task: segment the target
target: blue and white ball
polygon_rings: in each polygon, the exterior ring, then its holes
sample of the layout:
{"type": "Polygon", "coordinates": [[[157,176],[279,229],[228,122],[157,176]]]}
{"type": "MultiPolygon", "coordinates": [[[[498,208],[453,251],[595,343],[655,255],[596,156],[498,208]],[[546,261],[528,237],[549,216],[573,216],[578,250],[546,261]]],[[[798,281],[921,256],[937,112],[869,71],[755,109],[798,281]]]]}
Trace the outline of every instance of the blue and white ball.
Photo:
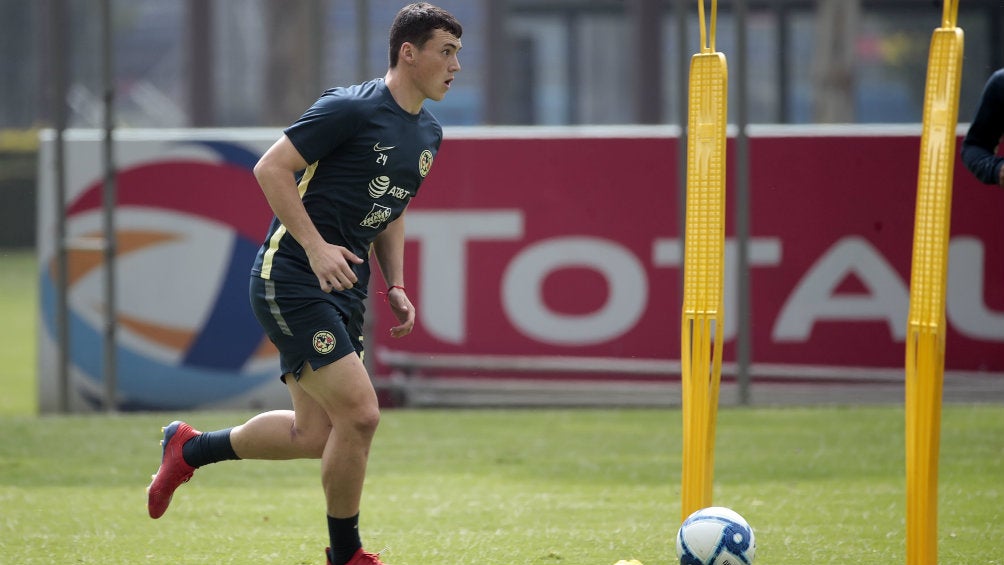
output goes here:
{"type": "Polygon", "coordinates": [[[749,565],[754,561],[756,546],[754,532],[745,519],[735,511],[724,507],[710,507],[696,511],[685,520],[678,531],[676,539],[676,549],[680,565],[749,565]]]}

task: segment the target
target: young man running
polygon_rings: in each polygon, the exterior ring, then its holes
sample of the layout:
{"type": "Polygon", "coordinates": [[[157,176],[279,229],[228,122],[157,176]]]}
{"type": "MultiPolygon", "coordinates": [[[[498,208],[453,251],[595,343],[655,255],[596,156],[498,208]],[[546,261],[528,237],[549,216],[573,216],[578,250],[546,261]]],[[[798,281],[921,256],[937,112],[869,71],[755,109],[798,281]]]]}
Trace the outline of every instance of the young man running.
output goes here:
{"type": "Polygon", "coordinates": [[[424,100],[442,100],[460,68],[458,57],[462,27],[449,12],[424,2],[402,7],[390,30],[389,68],[384,77],[353,86],[327,90],[262,157],[253,171],[275,215],[252,269],[250,296],[255,315],[279,350],[282,378],[290,393],[293,409],[262,413],[233,428],[203,433],[180,421],[164,428],[162,462],[148,490],[148,510],[153,519],[165,513],[176,487],[189,480],[198,467],[223,460],[320,458],[330,546],[325,552],[329,565],[381,565],[377,555],[364,551],[358,531],[360,502],[370,445],[380,418],[376,394],[362,362],[362,323],[373,252],[386,284],[386,299],[399,324],[390,330],[393,337],[403,337],[412,331],[416,314],[404,288],[404,211],[430,169],[442,139],[442,126],[423,106],[424,100]]]}

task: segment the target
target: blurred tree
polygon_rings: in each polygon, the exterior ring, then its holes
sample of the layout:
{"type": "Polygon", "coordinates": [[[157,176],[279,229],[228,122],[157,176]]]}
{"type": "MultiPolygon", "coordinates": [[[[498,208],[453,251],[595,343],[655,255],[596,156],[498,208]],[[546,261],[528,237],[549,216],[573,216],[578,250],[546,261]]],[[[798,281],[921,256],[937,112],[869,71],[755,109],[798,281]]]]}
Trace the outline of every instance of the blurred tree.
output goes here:
{"type": "Polygon", "coordinates": [[[35,99],[27,85],[32,85],[36,80],[38,67],[34,63],[37,47],[33,26],[37,13],[33,4],[28,2],[14,2],[7,0],[0,3],[0,21],[5,23],[4,30],[0,35],[0,50],[5,56],[0,57],[0,74],[5,85],[0,94],[0,126],[26,127],[34,125],[35,99]]]}
{"type": "Polygon", "coordinates": [[[321,66],[323,58],[322,28],[324,19],[321,0],[294,0],[282,2],[264,1],[267,53],[264,92],[265,104],[262,114],[263,125],[285,125],[297,118],[320,95],[322,88],[321,66]]]}
{"type": "Polygon", "coordinates": [[[817,123],[853,123],[855,119],[855,73],[855,49],[861,18],[861,0],[818,0],[816,10],[816,27],[813,71],[812,75],[814,104],[813,121],[817,123]]]}
{"type": "Polygon", "coordinates": [[[664,8],[660,0],[632,0],[627,3],[628,17],[635,32],[631,35],[635,43],[633,50],[636,54],[637,62],[633,69],[634,81],[634,116],[637,123],[648,124],[663,123],[662,109],[663,85],[662,33],[664,8]]]}
{"type": "Polygon", "coordinates": [[[203,127],[214,125],[214,100],[213,75],[214,69],[211,33],[212,27],[212,5],[202,0],[188,0],[188,62],[189,106],[190,126],[203,127]]]}

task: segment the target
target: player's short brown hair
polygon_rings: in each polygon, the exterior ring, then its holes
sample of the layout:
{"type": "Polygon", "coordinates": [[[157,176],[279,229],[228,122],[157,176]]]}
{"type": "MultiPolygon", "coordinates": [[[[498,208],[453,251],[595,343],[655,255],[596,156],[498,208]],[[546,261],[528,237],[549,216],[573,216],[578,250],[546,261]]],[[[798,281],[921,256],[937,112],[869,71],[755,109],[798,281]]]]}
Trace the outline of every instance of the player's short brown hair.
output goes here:
{"type": "Polygon", "coordinates": [[[443,30],[460,39],[462,32],[462,27],[458,20],[446,10],[425,2],[417,2],[403,7],[398,13],[390,29],[389,40],[389,61],[391,69],[396,67],[401,46],[406,42],[411,43],[420,48],[432,37],[434,30],[438,29],[443,30]]]}

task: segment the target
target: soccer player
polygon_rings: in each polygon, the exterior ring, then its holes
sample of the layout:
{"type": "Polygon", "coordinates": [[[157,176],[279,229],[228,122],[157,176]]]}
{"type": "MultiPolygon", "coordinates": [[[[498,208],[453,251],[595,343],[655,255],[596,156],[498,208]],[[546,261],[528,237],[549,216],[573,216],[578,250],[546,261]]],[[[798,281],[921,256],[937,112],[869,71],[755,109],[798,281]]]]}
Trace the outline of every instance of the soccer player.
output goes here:
{"type": "Polygon", "coordinates": [[[1004,131],[1004,69],[1000,69],[992,74],[985,86],[978,108],[962,145],[961,156],[966,168],[984,184],[995,184],[1004,188],[1004,157],[998,156],[996,152],[1004,131]]]}
{"type": "Polygon", "coordinates": [[[151,518],[163,516],[177,487],[190,479],[198,467],[223,460],[320,458],[330,545],[325,551],[328,565],[381,565],[378,555],[364,551],[358,531],[360,503],[369,450],[380,417],[377,397],[363,362],[362,322],[373,254],[386,283],[384,298],[399,323],[390,330],[392,338],[409,334],[415,322],[415,310],[406,293],[403,266],[405,208],[430,170],[442,139],[442,127],[422,103],[443,100],[459,70],[462,27],[451,13],[427,3],[414,3],[400,9],[390,29],[389,68],[384,77],[348,87],[328,89],[262,156],[253,171],[275,215],[251,272],[250,297],[254,313],[279,351],[282,377],[291,397],[293,410],[266,411],[233,428],[202,433],[183,422],[173,422],[164,429],[162,462],[148,490],[148,508],[151,518]]]}

